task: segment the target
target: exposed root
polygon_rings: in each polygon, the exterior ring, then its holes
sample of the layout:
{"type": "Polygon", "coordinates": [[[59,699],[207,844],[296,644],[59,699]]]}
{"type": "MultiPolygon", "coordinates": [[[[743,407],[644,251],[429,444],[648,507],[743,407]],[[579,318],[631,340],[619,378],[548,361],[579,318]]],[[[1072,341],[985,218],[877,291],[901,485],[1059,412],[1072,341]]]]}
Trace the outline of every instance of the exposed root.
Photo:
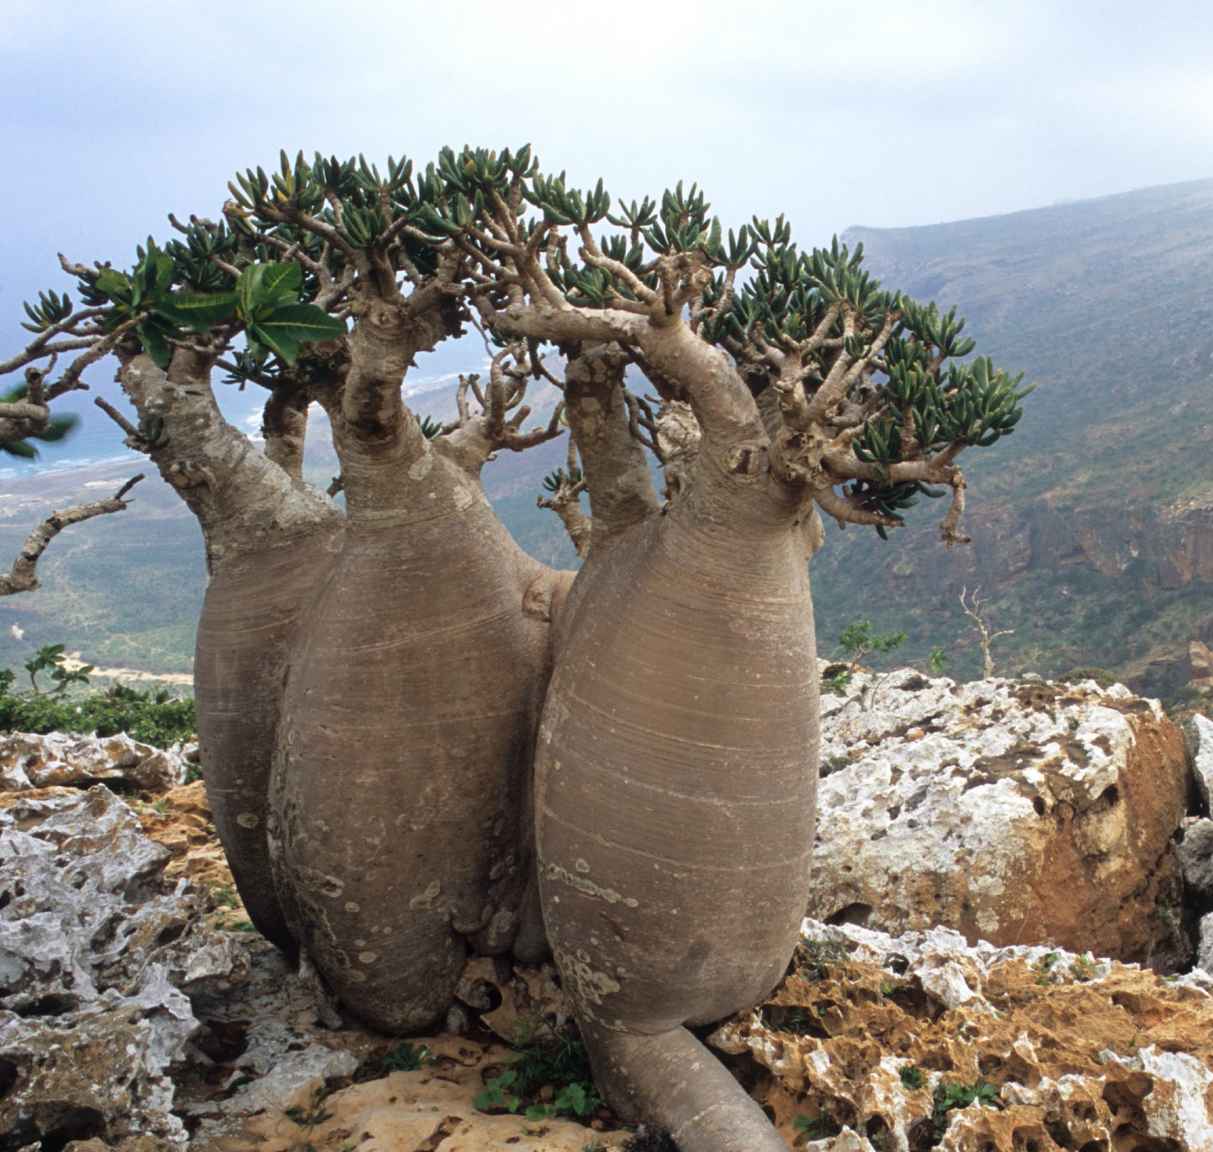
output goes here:
{"type": "Polygon", "coordinates": [[[654,1036],[619,1032],[582,1025],[582,1031],[598,1083],[612,1109],[623,1118],[667,1130],[680,1152],[787,1152],[786,1145],[759,1106],[729,1072],[688,1030],[681,1028],[654,1036]]]}

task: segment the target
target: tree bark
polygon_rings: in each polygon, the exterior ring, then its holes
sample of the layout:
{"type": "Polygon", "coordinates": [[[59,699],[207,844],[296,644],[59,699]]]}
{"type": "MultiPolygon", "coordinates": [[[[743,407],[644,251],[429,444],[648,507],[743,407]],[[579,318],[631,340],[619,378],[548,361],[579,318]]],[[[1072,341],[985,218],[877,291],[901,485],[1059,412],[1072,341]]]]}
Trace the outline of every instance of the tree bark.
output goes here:
{"type": "Polygon", "coordinates": [[[266,835],[269,775],[288,661],[306,611],[334,561],[343,521],[333,504],[291,477],[221,417],[209,383],[210,363],[196,353],[179,349],[166,375],[143,354],[124,364],[118,376],[151,439],[141,444],[198,518],[206,545],[210,579],[198,627],[195,657],[195,685],[200,753],[209,803],[240,895],[255,927],[279,947],[292,953],[296,946],[273,884],[266,835]]]}
{"type": "Polygon", "coordinates": [[[477,481],[428,446],[400,478],[390,515],[356,506],[333,574],[309,612],[311,620],[293,661],[272,785],[272,848],[280,889],[291,894],[292,916],[308,953],[344,1008],[373,1028],[400,1033],[423,1031],[443,1020],[469,948],[492,954],[509,950],[519,930],[532,871],[529,791],[533,733],[549,667],[548,624],[563,579],[522,554],[490,508],[477,481]]]}
{"type": "Polygon", "coordinates": [[[550,944],[575,1003],[603,1087],[616,1109],[665,1126],[687,1126],[685,1149],[777,1148],[737,1086],[719,1114],[736,1118],[738,1136],[721,1135],[704,1109],[730,1079],[707,1073],[709,1088],[688,1087],[679,1064],[700,1059],[683,1026],[710,1023],[757,1002],[781,979],[795,946],[807,897],[817,769],[818,723],[813,622],[799,500],[790,492],[780,504],[762,482],[743,483],[701,455],[689,491],[663,516],[643,521],[601,555],[592,552],[570,598],[561,644],[540,727],[536,763],[536,805],[541,896],[550,944]]]}
{"type": "Polygon", "coordinates": [[[660,511],[643,447],[630,432],[624,378],[628,358],[616,344],[586,344],[568,360],[565,376],[566,416],[581,459],[591,500],[591,549],[603,550],[614,537],[660,511]]]}

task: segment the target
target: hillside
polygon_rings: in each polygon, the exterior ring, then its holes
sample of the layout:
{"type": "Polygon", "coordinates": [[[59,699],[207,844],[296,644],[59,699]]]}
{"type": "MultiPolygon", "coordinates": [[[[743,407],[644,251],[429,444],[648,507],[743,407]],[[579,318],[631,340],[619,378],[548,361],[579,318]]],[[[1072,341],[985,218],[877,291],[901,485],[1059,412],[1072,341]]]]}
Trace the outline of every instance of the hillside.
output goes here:
{"type": "MultiPolygon", "coordinates": [[[[137,471],[145,474],[129,510],[78,525],[55,540],[39,564],[40,590],[0,600],[0,667],[17,666],[40,644],[63,642],[99,667],[182,674],[192,669],[195,626],[207,581],[201,532],[181,500],[146,460],[130,453],[87,465],[11,476],[0,484],[0,564],[10,563],[30,528],[53,508],[91,501],[111,493],[137,471]]],[[[485,468],[484,479],[489,497],[524,548],[548,563],[570,567],[576,556],[552,515],[534,507],[542,476],[564,462],[564,443],[555,441],[523,454],[503,453],[485,468]]],[[[316,408],[310,429],[306,466],[308,478],[322,488],[339,469],[323,414],[316,408]]],[[[411,401],[418,411],[441,421],[454,415],[454,390],[447,386],[425,391],[411,401]]],[[[558,394],[549,386],[532,390],[533,423],[546,422],[558,394]]]]}
{"type": "MultiPolygon", "coordinates": [[[[1188,640],[1213,636],[1213,180],[969,221],[898,230],[854,228],[846,239],[864,243],[871,266],[889,284],[961,309],[982,350],[1039,385],[1014,436],[969,461],[971,546],[947,552],[936,541],[936,506],[915,509],[909,527],[883,544],[873,533],[830,531],[827,546],[813,563],[816,604],[823,653],[850,619],[868,615],[882,628],[909,631],[908,656],[921,658],[936,644],[950,650],[952,674],[973,675],[978,661],[956,599],[962,586],[981,586],[995,626],[1016,631],[997,646],[1002,668],[1056,673],[1099,665],[1151,692],[1174,695],[1185,683],[1188,640]]],[[[152,475],[129,512],[77,527],[56,542],[43,561],[44,590],[0,602],[0,665],[20,662],[36,643],[65,641],[98,663],[166,671],[189,670],[193,624],[205,582],[199,533],[177,498],[152,475]]],[[[534,507],[541,476],[562,461],[563,447],[551,444],[520,457],[505,454],[485,470],[490,497],[523,545],[545,561],[569,564],[573,556],[554,517],[534,507]]],[[[10,557],[29,527],[49,507],[103,491],[143,465],[132,459],[5,481],[0,506],[0,555],[10,557]]],[[[309,454],[309,472],[324,484],[335,468],[323,427],[315,429],[309,454]]],[[[414,403],[441,419],[453,409],[453,389],[432,385],[414,403]]],[[[550,388],[536,406],[539,419],[555,400],[550,388]]]]}
{"type": "MultiPolygon", "coordinates": [[[[1051,674],[1083,666],[1103,666],[1151,691],[1173,692],[1184,678],[1188,640],[1213,636],[1213,181],[1202,181],[984,219],[910,229],[851,229],[845,239],[864,244],[869,264],[889,284],[961,309],[980,350],[1039,385],[1014,436],[968,461],[971,546],[948,553],[938,546],[932,524],[939,510],[919,508],[906,530],[884,545],[873,534],[833,533],[814,570],[819,616],[827,638],[852,617],[867,613],[891,628],[907,629],[919,655],[935,643],[955,650],[966,629],[956,599],[962,585],[981,585],[997,626],[1016,629],[999,647],[1005,666],[1051,674]]],[[[976,671],[976,653],[957,651],[959,671],[976,671]]]]}

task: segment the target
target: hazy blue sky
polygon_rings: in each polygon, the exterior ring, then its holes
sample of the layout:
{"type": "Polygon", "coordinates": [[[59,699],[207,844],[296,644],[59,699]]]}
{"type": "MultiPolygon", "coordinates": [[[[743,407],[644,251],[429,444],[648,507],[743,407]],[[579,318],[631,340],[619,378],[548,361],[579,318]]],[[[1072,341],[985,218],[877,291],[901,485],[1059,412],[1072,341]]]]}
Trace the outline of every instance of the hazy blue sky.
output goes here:
{"type": "Polygon", "coordinates": [[[534,144],[546,165],[587,183],[602,175],[616,196],[656,192],[679,178],[701,181],[726,223],[786,210],[801,240],[817,243],[849,225],[893,226],[937,222],[1213,175],[1213,6],[1203,0],[1130,2],[762,2],[470,2],[158,0],[0,0],[0,116],[5,146],[0,261],[0,350],[16,343],[18,302],[39,287],[62,284],[53,253],[127,261],[137,239],[166,233],[165,211],[216,213],[235,168],[273,161],[279,148],[430,158],[443,143],[534,144]]]}

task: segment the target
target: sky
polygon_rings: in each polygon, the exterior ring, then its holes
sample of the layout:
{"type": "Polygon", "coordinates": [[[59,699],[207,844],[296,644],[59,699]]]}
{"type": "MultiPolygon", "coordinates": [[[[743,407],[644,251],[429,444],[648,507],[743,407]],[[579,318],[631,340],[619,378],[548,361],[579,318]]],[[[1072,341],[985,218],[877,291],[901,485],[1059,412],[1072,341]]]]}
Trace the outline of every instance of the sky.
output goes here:
{"type": "MultiPolygon", "coordinates": [[[[700,182],[726,225],[785,211],[803,244],[821,243],[851,225],[895,228],[999,213],[1213,175],[1213,5],[1202,0],[1138,2],[885,0],[856,2],[616,0],[612,3],[372,0],[194,0],[0,0],[0,131],[6,166],[0,188],[0,355],[18,347],[20,302],[44,287],[67,287],[54,255],[130,263],[137,241],[167,235],[166,211],[216,215],[235,169],[274,163],[279,149],[431,159],[443,144],[534,145],[545,166],[587,186],[601,176],[616,197],[655,194],[680,179],[700,182]]],[[[458,368],[459,348],[437,354],[433,374],[458,368]]]]}

